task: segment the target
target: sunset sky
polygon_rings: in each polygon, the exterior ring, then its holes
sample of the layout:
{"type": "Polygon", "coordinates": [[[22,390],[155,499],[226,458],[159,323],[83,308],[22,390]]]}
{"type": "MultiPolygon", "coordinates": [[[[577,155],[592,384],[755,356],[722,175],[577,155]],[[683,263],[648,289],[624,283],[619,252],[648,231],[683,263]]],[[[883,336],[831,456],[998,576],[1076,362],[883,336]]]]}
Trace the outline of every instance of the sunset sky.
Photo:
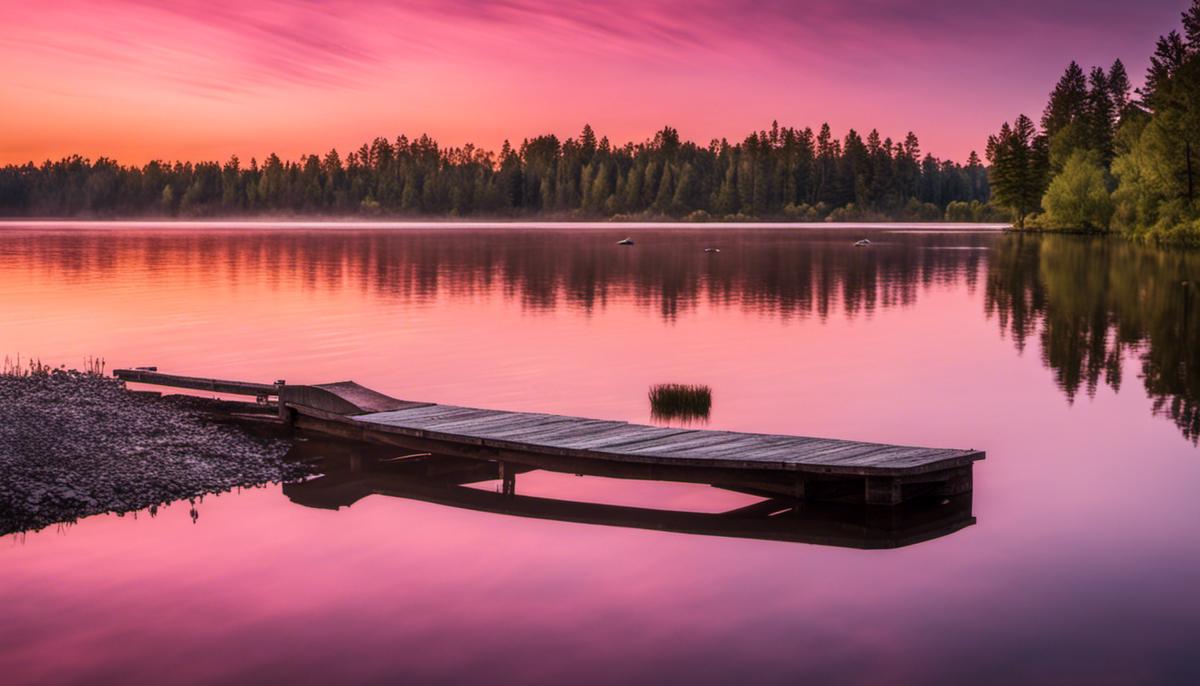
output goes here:
{"type": "Polygon", "coordinates": [[[0,163],[35,161],[76,153],[140,164],[151,158],[224,159],[235,153],[245,160],[275,151],[285,157],[351,148],[374,136],[429,133],[445,145],[474,142],[488,148],[545,132],[574,136],[586,121],[615,142],[643,141],[664,124],[675,125],[684,137],[703,142],[715,137],[739,138],[778,119],[782,125],[832,125],[839,136],[850,127],[900,138],[910,129],[920,135],[923,151],[959,160],[982,146],[987,133],[1020,112],[1038,114],[1053,82],[1072,58],[1088,66],[1122,58],[1139,84],[1156,37],[1175,27],[1186,0],[1015,0],[983,3],[942,0],[683,1],[625,0],[604,3],[540,0],[418,2],[267,0],[137,0],[29,2],[0,0],[0,62],[6,66],[0,91],[0,163]]]}

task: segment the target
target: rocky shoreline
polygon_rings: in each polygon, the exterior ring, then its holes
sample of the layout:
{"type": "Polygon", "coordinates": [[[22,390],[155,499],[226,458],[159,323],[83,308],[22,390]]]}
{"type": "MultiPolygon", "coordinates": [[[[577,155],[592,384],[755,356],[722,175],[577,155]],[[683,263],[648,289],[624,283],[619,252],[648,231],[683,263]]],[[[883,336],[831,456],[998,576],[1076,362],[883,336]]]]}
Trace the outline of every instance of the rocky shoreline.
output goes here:
{"type": "Polygon", "coordinates": [[[72,371],[56,370],[47,373],[0,376],[0,535],[40,528],[98,513],[133,511],[205,494],[299,478],[306,472],[302,466],[282,461],[290,444],[281,438],[257,435],[237,425],[212,421],[194,402],[126,392],[116,379],[72,371]]]}

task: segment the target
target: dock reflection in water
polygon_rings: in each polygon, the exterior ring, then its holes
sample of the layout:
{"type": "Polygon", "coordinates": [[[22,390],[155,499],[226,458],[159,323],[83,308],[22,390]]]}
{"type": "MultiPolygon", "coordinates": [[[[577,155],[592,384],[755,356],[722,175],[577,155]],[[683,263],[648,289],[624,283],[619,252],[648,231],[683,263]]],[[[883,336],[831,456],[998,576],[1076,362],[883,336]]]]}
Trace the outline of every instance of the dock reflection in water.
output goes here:
{"type": "MultiPolygon", "coordinates": [[[[307,480],[283,485],[283,494],[302,506],[335,510],[350,506],[369,495],[383,495],[490,513],[576,523],[665,531],[687,534],[781,541],[861,549],[899,548],[942,537],[974,524],[971,494],[919,500],[892,507],[872,506],[859,503],[812,502],[766,495],[748,505],[716,513],[638,507],[518,494],[519,475],[538,471],[526,466],[437,455],[348,442],[297,440],[286,459],[307,462],[320,474],[307,480]],[[478,486],[498,480],[500,487],[491,491],[478,486]]],[[[578,473],[580,478],[598,478],[578,473]]]]}

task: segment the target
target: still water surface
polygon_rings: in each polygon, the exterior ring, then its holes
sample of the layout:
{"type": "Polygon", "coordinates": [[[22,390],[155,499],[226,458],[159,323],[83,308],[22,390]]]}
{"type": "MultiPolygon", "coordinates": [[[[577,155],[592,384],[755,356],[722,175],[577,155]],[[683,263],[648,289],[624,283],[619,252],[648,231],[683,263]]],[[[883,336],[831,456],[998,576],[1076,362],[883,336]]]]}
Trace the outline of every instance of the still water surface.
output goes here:
{"type": "MultiPolygon", "coordinates": [[[[172,683],[966,683],[1196,683],[1200,670],[1193,639],[1200,631],[1200,450],[1200,255],[1079,237],[1022,237],[993,232],[862,229],[454,228],[349,229],[8,225],[0,227],[0,351],[74,365],[95,354],[113,366],[152,365],[176,373],[298,383],[353,379],[399,398],[650,423],[647,387],[660,382],[707,383],[715,395],[709,428],[985,449],[989,458],[975,467],[974,526],[908,548],[868,551],[526,519],[374,494],[338,512],[304,507],[272,487],[204,498],[194,522],[187,502],[136,516],[97,516],[66,526],[0,538],[0,673],[7,684],[128,682],[169,676],[172,683]]],[[[711,488],[532,473],[518,477],[518,494],[705,513],[737,508],[747,497],[711,488]]]]}

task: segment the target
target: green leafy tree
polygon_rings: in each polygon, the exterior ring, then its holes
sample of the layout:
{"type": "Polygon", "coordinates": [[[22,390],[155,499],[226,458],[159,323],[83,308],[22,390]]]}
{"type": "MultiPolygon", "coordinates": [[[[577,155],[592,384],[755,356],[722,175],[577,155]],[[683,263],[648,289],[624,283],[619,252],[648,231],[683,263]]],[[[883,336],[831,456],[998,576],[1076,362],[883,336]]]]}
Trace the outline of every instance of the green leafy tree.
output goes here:
{"type": "Polygon", "coordinates": [[[1098,152],[1080,150],[1073,153],[1062,170],[1051,182],[1041,202],[1044,213],[1042,220],[1044,225],[1055,228],[1090,230],[1107,230],[1114,210],[1114,206],[1107,184],[1104,166],[1098,152]]]}

